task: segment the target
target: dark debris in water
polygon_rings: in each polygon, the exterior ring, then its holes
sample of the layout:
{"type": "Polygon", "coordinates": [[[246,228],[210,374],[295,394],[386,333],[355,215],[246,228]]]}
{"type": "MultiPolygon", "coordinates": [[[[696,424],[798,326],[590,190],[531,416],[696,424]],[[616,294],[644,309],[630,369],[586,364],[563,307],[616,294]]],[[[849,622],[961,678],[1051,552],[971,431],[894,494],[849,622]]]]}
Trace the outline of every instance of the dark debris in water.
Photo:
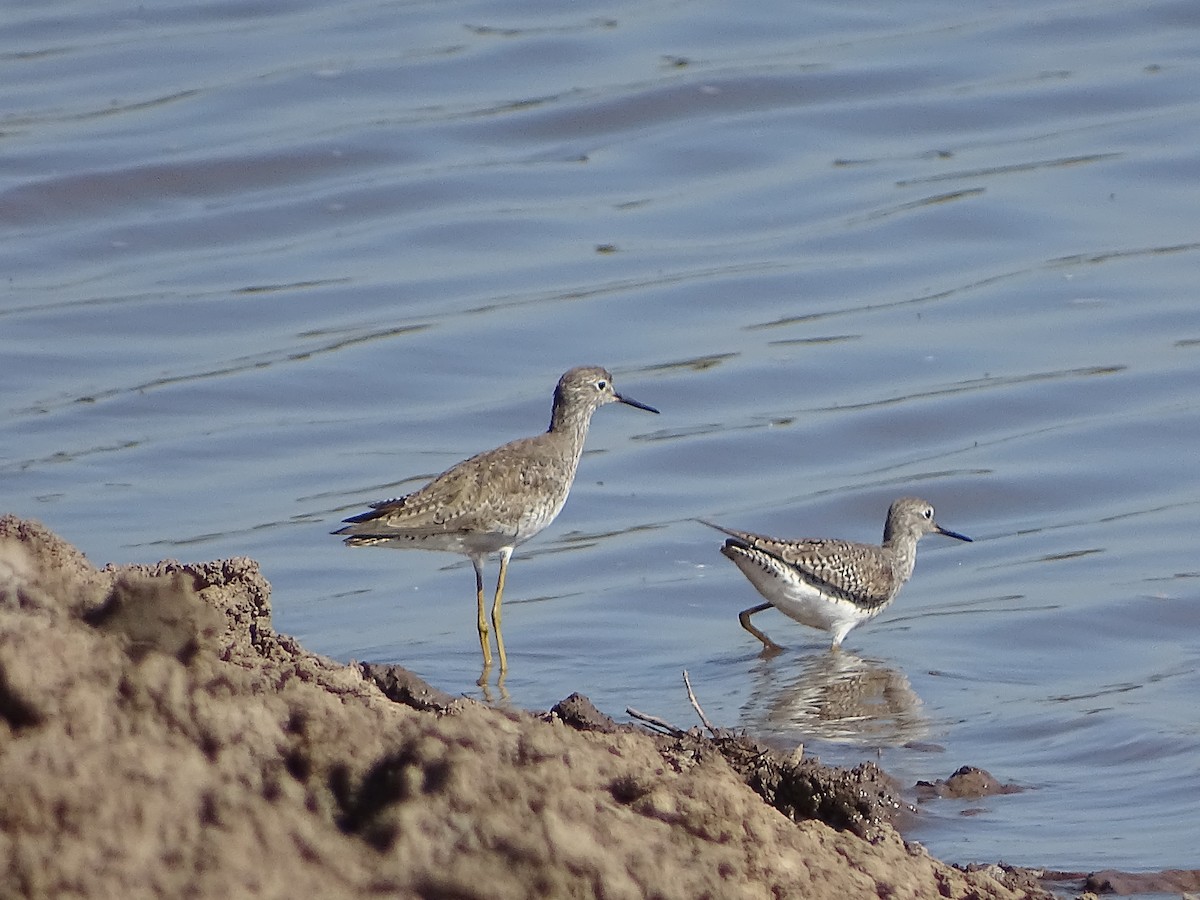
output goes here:
{"type": "Polygon", "coordinates": [[[918,781],[914,787],[919,802],[938,798],[957,799],[977,799],[987,796],[1019,793],[1025,789],[1017,785],[1002,783],[985,770],[970,766],[963,766],[946,779],[939,779],[934,782],[918,781]]]}
{"type": "Polygon", "coordinates": [[[457,698],[429,684],[409,670],[397,665],[389,664],[364,663],[359,665],[364,677],[369,681],[373,681],[388,698],[395,702],[423,711],[446,712],[461,703],[461,698],[457,698]]]}

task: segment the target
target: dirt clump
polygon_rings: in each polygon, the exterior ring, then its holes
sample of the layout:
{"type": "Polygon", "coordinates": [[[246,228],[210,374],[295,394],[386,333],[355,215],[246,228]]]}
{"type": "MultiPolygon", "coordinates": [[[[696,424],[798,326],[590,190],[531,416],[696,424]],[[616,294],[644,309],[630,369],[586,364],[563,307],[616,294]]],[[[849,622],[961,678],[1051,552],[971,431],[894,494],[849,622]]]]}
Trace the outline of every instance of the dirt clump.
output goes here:
{"type": "Polygon", "coordinates": [[[1048,897],[1037,888],[1010,889],[987,872],[966,873],[932,859],[921,846],[904,842],[881,811],[894,801],[870,768],[819,776],[816,761],[785,759],[748,741],[659,736],[613,721],[576,695],[542,716],[449,697],[396,667],[348,666],[314,655],[271,627],[269,586],[252,559],[95,568],[80,553],[35,522],[0,517],[0,855],[0,897],[412,897],[496,898],[905,897],[991,898],[1048,897]]]}

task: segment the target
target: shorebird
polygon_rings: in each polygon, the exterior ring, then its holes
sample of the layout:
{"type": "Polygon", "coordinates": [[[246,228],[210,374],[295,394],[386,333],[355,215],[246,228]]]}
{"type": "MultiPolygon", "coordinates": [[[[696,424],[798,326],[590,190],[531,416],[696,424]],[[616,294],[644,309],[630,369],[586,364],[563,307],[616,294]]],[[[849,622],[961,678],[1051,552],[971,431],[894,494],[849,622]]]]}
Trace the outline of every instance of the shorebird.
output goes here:
{"type": "Polygon", "coordinates": [[[784,649],[751,623],[750,616],[773,607],[798,622],[833,634],[832,649],[837,649],[852,628],[875,617],[889,606],[914,570],[918,540],[925,534],[935,533],[970,543],[971,538],[938,526],[932,505],[919,498],[906,497],[897,500],[889,507],[881,546],[831,539],[783,540],[730,529],[706,521],[702,522],[730,536],[720,551],[736,565],[768,602],[744,610],[738,615],[742,626],[764,644],[764,652],[775,653],[784,649]]]}
{"type": "Polygon", "coordinates": [[[483,581],[483,565],[490,554],[499,553],[500,567],[491,615],[502,673],[508,668],[501,630],[501,604],[509,560],[515,548],[544,530],[562,510],[573,482],[593,412],[601,406],[617,402],[655,413],[659,411],[615,391],[611,374],[602,367],[575,367],[562,375],[555,389],[550,429],[537,436],[516,440],[462,461],[411,494],[374,503],[368,511],[344,520],[346,526],[335,532],[350,546],[377,546],[448,551],[469,557],[475,570],[479,638],[484,660],[484,678],[491,665],[483,581]]]}

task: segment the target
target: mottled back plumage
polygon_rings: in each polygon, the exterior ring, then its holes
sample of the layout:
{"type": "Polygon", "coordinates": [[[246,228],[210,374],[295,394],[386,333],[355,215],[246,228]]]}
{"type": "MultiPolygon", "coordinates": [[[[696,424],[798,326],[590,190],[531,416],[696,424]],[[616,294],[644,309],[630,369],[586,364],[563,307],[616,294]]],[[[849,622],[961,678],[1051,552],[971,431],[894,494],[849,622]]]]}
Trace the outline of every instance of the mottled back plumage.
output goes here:
{"type": "Polygon", "coordinates": [[[346,520],[349,526],[336,533],[348,535],[347,544],[358,545],[407,539],[415,546],[461,552],[472,546],[485,553],[495,552],[508,544],[515,546],[531,538],[552,521],[563,506],[572,484],[583,442],[573,441],[567,435],[549,432],[538,437],[518,440],[475,456],[438,475],[429,484],[405,496],[372,504],[370,511],[346,520]]]}
{"type": "Polygon", "coordinates": [[[893,597],[898,587],[899,574],[892,559],[879,553],[878,546],[833,539],[804,539],[793,541],[779,540],[755,534],[721,529],[732,536],[721,550],[727,555],[759,550],[763,555],[792,567],[798,576],[823,592],[844,600],[868,607],[884,604],[893,597]]]}

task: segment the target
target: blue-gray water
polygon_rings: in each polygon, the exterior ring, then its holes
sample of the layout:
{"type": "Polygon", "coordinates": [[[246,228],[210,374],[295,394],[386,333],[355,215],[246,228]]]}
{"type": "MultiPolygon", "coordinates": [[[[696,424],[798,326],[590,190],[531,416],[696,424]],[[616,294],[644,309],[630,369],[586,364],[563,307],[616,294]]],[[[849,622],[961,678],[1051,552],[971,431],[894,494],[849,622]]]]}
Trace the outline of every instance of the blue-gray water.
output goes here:
{"type": "Polygon", "coordinates": [[[554,380],[575,363],[610,365],[620,389],[663,410],[659,417],[618,406],[598,412],[576,486],[561,518],[514,557],[505,603],[510,703],[543,708],[577,689],[618,717],[627,706],[693,725],[679,672],[686,668],[709,717],[845,763],[875,757],[908,784],[973,763],[1031,790],[976,803],[927,805],[911,835],[950,861],[994,860],[1068,868],[1197,866],[1194,825],[1200,798],[1200,568],[1196,551],[1200,464],[1200,11],[1193,2],[817,3],[612,2],[604,4],[420,2],[96,4],[9,2],[0,29],[0,348],[3,370],[0,476],[3,509],[44,521],[99,563],[253,555],[273,584],[277,626],[331,657],[403,663],[446,690],[480,696],[470,563],[455,556],[348,549],[327,533],[367,502],[400,493],[472,453],[545,428],[554,380]],[[878,540],[888,501],[911,492],[933,500],[944,525],[977,538],[973,545],[927,537],[914,578],[885,616],[852,633],[840,658],[824,655],[825,638],[768,611],[755,620],[789,651],[765,662],[735,616],[759,599],[694,516],[773,534],[878,540]]]}

